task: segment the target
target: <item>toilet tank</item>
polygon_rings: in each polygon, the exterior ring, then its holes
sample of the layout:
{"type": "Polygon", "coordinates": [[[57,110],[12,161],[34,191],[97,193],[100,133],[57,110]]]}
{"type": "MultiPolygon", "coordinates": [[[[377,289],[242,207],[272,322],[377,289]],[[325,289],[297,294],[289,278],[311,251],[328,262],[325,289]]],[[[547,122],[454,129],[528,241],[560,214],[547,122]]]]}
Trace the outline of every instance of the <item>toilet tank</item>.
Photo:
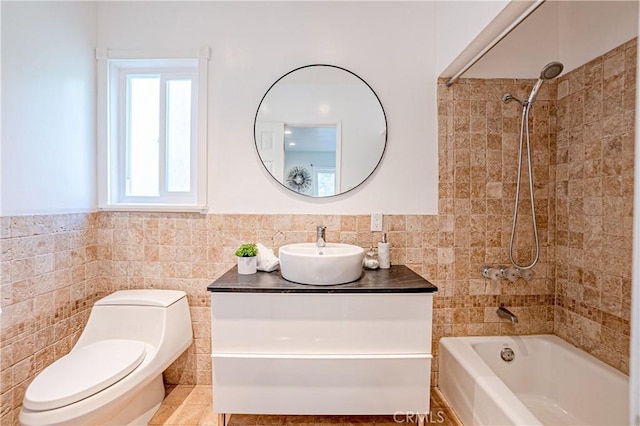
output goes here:
{"type": "Polygon", "coordinates": [[[115,292],[97,301],[92,308],[89,319],[76,346],[80,347],[103,339],[130,339],[144,341],[158,348],[168,346],[167,350],[185,348],[191,344],[193,333],[189,309],[185,292],[173,290],[124,290],[115,292]]]}

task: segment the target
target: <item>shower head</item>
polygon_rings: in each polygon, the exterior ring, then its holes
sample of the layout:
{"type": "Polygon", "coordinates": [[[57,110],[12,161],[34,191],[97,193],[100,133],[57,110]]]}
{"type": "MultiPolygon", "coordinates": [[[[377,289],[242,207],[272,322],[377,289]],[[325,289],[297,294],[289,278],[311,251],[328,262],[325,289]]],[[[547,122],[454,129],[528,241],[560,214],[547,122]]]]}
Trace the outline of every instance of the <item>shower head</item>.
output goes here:
{"type": "Polygon", "coordinates": [[[540,74],[540,79],[545,80],[549,80],[555,78],[562,72],[564,67],[562,63],[555,61],[544,66],[540,74]]]}
{"type": "Polygon", "coordinates": [[[538,80],[534,86],[530,95],[527,102],[528,105],[532,105],[539,90],[542,85],[546,80],[550,80],[557,77],[561,73],[563,69],[563,64],[559,62],[555,61],[544,66],[541,71],[540,76],[538,80]]]}
{"type": "Polygon", "coordinates": [[[564,67],[562,63],[555,61],[549,63],[542,68],[539,79],[535,84],[529,97],[527,100],[522,99],[516,96],[506,93],[503,95],[502,100],[505,103],[515,100],[524,107],[531,107],[538,92],[544,81],[554,79],[562,72],[564,67]]]}

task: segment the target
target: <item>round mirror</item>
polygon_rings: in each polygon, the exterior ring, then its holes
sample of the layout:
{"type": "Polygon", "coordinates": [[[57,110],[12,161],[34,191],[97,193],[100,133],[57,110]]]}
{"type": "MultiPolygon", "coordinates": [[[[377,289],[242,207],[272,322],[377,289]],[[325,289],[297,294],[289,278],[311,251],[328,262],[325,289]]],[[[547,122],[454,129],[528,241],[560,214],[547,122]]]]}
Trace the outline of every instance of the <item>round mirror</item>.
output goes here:
{"type": "Polygon", "coordinates": [[[312,197],[324,197],[338,195],[353,189],[364,182],[373,172],[381,160],[386,146],[387,134],[386,116],[380,100],[370,86],[358,76],[347,70],[333,65],[309,65],[289,72],[275,82],[262,98],[255,117],[254,132],[256,148],[264,166],[279,183],[297,193],[312,197]]]}

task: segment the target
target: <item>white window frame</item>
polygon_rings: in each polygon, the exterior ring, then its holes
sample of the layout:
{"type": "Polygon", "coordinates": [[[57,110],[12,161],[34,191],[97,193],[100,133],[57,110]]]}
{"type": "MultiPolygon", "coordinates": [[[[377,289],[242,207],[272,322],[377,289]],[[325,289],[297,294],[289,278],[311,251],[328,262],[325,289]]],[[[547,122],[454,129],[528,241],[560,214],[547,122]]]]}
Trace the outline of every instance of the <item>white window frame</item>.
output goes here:
{"type": "MultiPolygon", "coordinates": [[[[114,211],[207,212],[207,104],[208,62],[210,58],[210,49],[206,47],[199,50],[195,56],[192,52],[144,51],[127,51],[104,49],[96,49],[98,68],[97,118],[98,138],[97,168],[98,174],[98,209],[104,211],[114,211]],[[192,99],[192,131],[196,135],[195,148],[191,150],[191,181],[192,193],[162,193],[157,197],[138,197],[126,196],[125,185],[127,174],[126,157],[124,153],[127,146],[123,114],[126,100],[123,94],[126,76],[138,72],[143,74],[152,73],[177,76],[193,73],[194,64],[196,72],[192,81],[196,86],[196,95],[192,99]]],[[[163,180],[164,171],[160,171],[163,180]]]]}

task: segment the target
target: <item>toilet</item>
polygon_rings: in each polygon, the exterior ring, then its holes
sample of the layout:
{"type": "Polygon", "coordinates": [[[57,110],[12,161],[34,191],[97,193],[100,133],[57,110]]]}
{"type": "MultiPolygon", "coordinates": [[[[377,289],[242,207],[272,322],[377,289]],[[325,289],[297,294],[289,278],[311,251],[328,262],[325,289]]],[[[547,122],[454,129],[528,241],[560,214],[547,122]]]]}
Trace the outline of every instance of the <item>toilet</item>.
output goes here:
{"type": "Polygon", "coordinates": [[[27,388],[19,418],[20,423],[26,426],[37,425],[146,425],[156,412],[165,395],[162,373],[189,347],[193,339],[192,325],[185,291],[169,290],[127,290],[115,292],[97,301],[92,309],[87,323],[77,343],[69,353],[56,361],[39,373],[27,388]]]}

